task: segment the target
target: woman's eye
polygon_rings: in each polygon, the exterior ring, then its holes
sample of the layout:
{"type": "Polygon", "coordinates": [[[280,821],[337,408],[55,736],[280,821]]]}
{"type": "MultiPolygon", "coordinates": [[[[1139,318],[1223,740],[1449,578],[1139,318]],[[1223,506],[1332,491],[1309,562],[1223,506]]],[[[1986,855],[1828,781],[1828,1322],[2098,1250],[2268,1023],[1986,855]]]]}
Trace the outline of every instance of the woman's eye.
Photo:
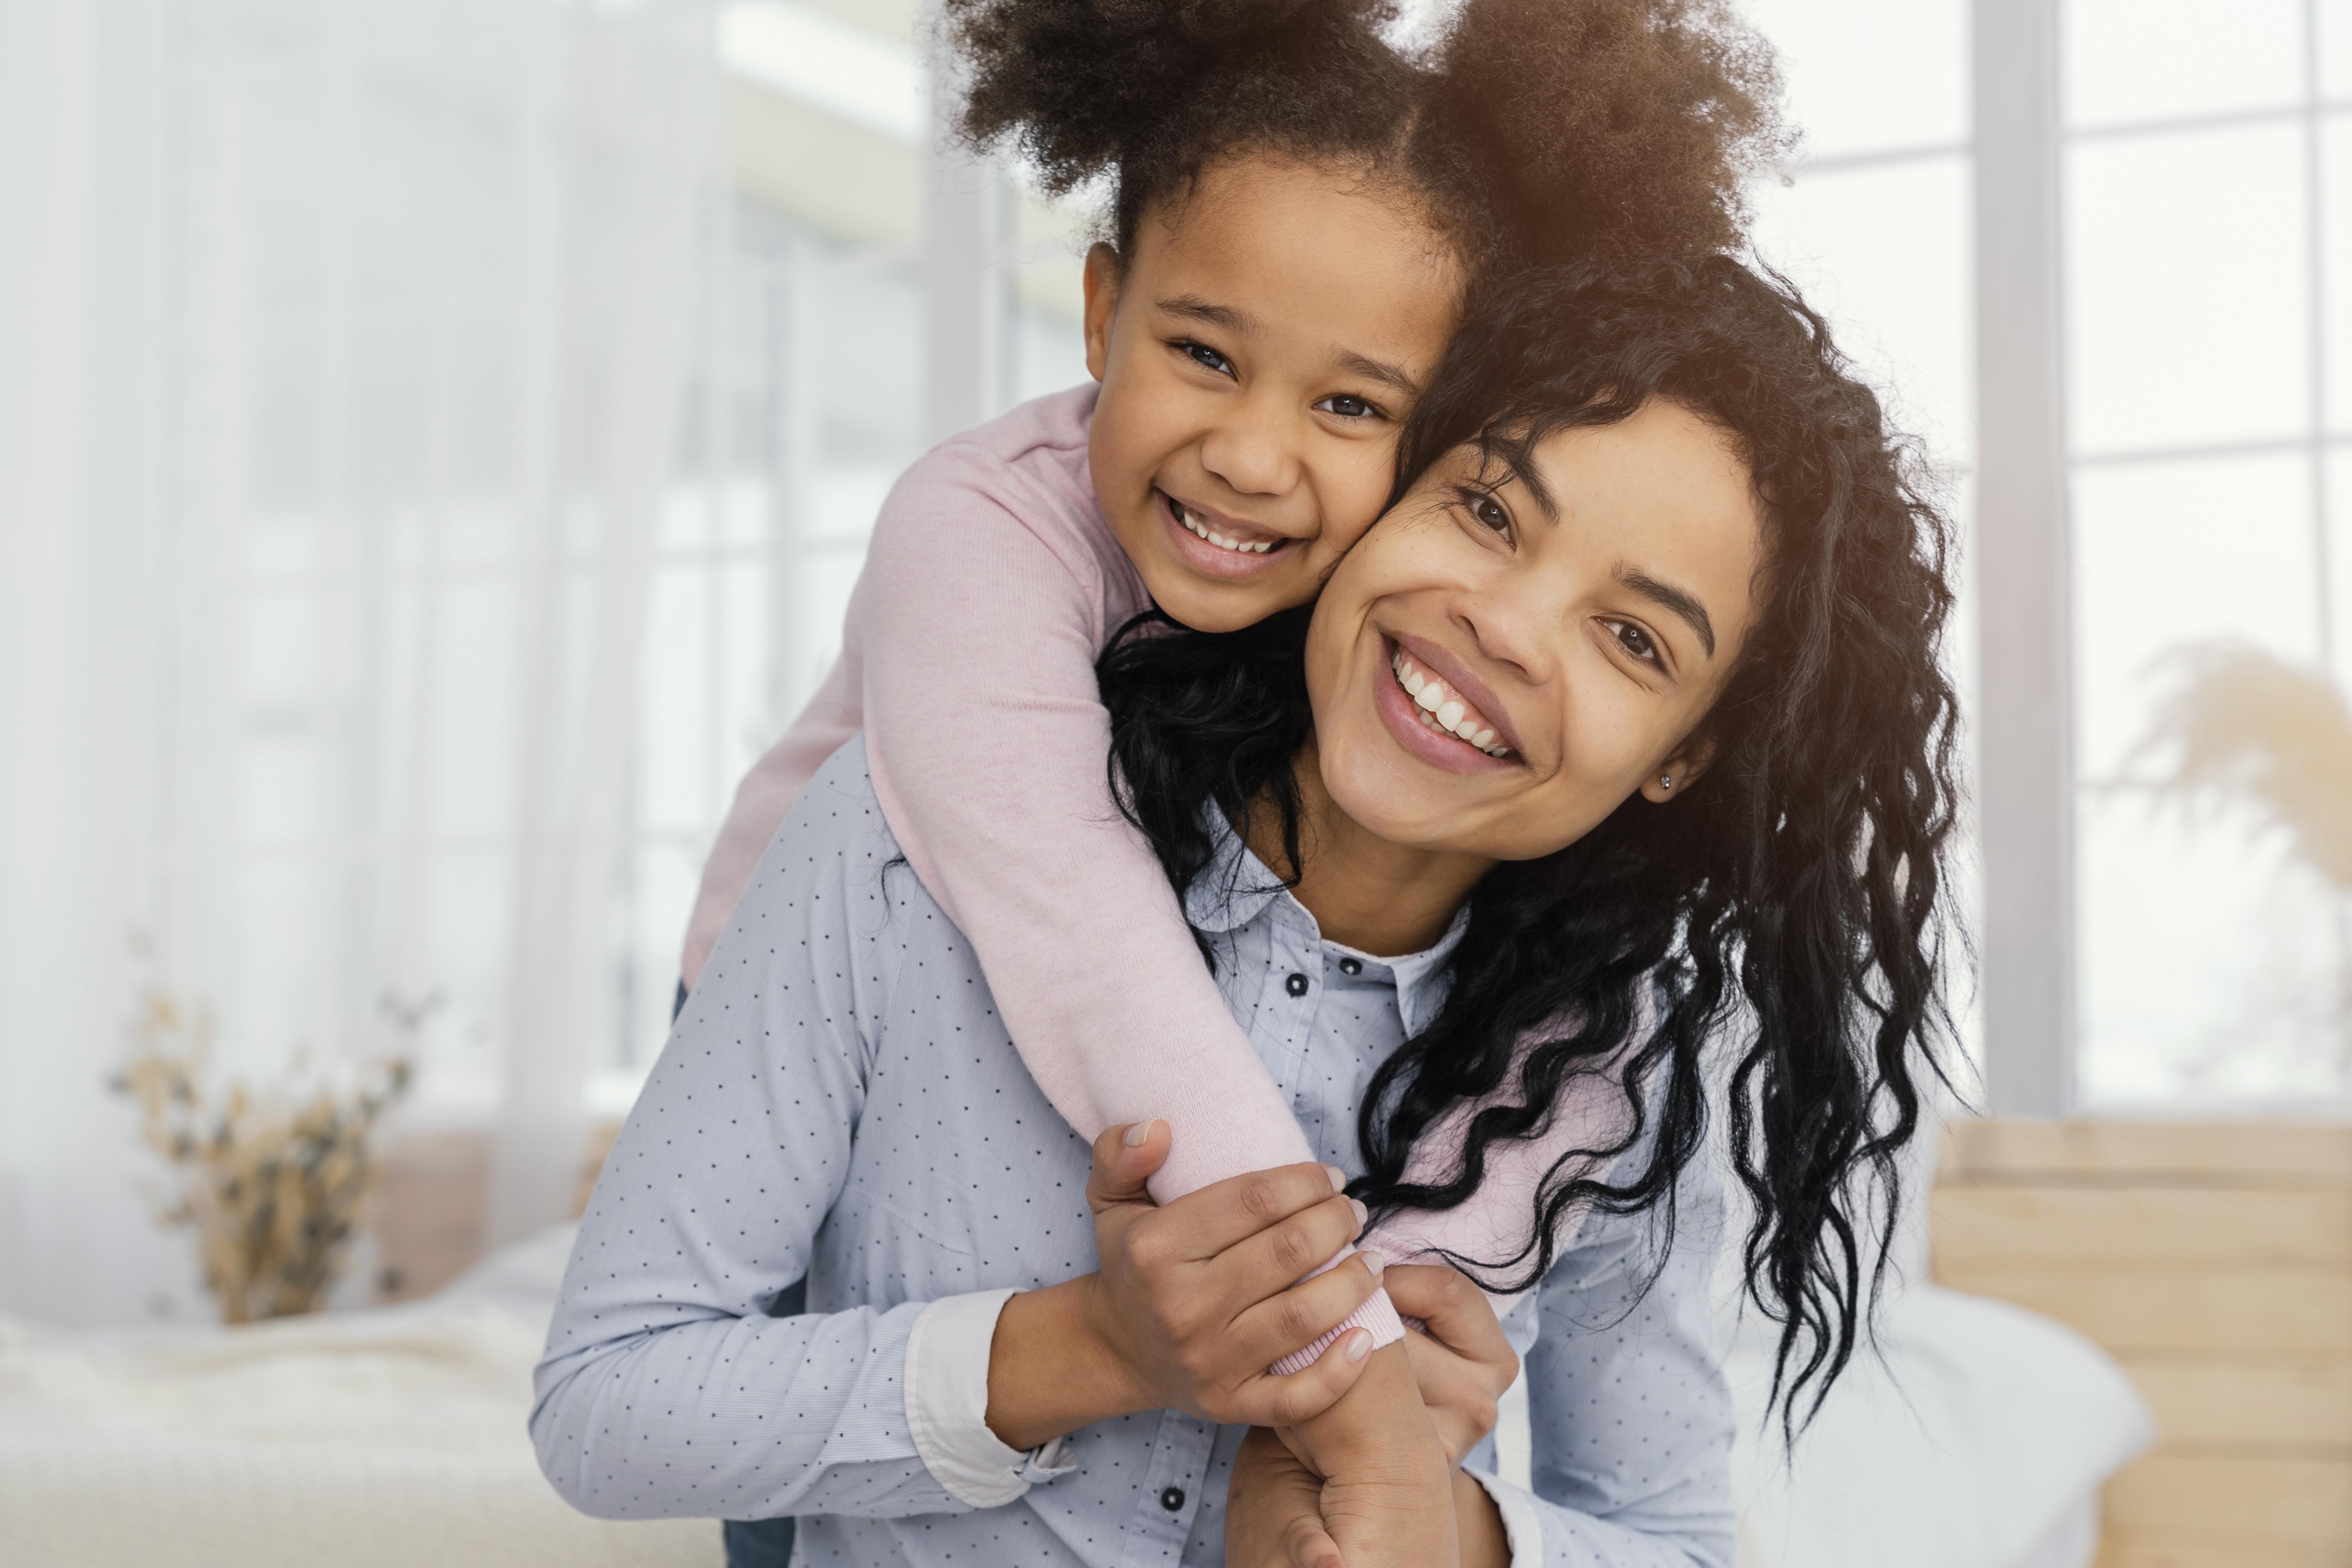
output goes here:
{"type": "Polygon", "coordinates": [[[1365,399],[1349,395],[1334,395],[1318,403],[1315,407],[1347,419],[1357,419],[1373,416],[1379,411],[1365,399]]]}
{"type": "Polygon", "coordinates": [[[1511,526],[1511,519],[1507,510],[1490,496],[1476,496],[1470,502],[1472,515],[1481,525],[1496,533],[1508,535],[1511,526]]]}
{"type": "Polygon", "coordinates": [[[1632,657],[1647,663],[1655,664],[1660,663],[1660,656],[1654,641],[1643,628],[1633,623],[1619,623],[1615,628],[1615,635],[1621,645],[1632,657]]]}
{"type": "Polygon", "coordinates": [[[1186,342],[1178,345],[1181,350],[1196,363],[1220,374],[1232,374],[1231,362],[1216,350],[1197,342],[1186,342]]]}

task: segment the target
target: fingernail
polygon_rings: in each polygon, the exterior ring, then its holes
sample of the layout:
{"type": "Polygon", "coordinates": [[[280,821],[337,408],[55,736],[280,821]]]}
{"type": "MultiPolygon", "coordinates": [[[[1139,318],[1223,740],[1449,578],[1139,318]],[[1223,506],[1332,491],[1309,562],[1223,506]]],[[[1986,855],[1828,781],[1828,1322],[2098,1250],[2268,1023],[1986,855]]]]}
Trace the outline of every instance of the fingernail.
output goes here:
{"type": "Polygon", "coordinates": [[[1335,1192],[1343,1191],[1347,1184],[1347,1175],[1342,1169],[1335,1165],[1329,1165],[1326,1168],[1335,1192]]]}
{"type": "Polygon", "coordinates": [[[1160,1124],[1157,1118],[1143,1122],[1132,1124],[1127,1130],[1123,1141],[1127,1147],[1139,1147],[1148,1142],[1154,1128],[1160,1124]]]}
{"type": "Polygon", "coordinates": [[[1356,1215],[1360,1228],[1368,1223],[1369,1211],[1367,1206],[1362,1201],[1351,1198],[1349,1201],[1356,1215]]]}
{"type": "Polygon", "coordinates": [[[1385,1259],[1376,1251],[1370,1248],[1360,1248],[1358,1254],[1362,1259],[1368,1272],[1375,1278],[1379,1278],[1385,1267],[1385,1259]]]}
{"type": "Polygon", "coordinates": [[[1349,1362],[1360,1362],[1367,1357],[1372,1347],[1372,1337],[1368,1331],[1359,1329],[1350,1332],[1345,1352],[1349,1362]]]}

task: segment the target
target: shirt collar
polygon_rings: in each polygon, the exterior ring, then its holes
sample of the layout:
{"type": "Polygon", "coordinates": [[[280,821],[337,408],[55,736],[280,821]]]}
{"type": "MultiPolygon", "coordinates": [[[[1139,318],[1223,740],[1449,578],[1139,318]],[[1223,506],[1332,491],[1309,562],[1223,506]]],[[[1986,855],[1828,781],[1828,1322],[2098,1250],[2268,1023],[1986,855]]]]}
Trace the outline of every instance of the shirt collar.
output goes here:
{"type": "Polygon", "coordinates": [[[1382,958],[1323,940],[1313,917],[1234,831],[1220,812],[1211,805],[1203,815],[1213,841],[1213,858],[1186,892],[1185,904],[1188,921],[1202,932],[1222,933],[1235,931],[1276,910],[1297,922],[1317,941],[1360,963],[1364,977],[1390,979],[1396,986],[1402,1020],[1408,1034],[1417,1034],[1443,1005],[1446,965],[1466,930],[1469,915],[1467,901],[1456,910],[1445,931],[1433,945],[1411,954],[1382,958]]]}

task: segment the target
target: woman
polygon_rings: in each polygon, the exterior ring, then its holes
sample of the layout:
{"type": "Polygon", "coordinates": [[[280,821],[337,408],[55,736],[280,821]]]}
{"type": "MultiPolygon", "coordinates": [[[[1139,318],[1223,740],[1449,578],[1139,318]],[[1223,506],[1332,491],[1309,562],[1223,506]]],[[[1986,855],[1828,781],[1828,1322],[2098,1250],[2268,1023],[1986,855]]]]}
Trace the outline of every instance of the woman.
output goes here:
{"type": "MultiPolygon", "coordinates": [[[[1443,1538],[1417,1560],[1664,1565],[1729,1561],[1728,1413],[1706,1346],[1703,1288],[1715,1194],[1697,1149],[1707,1096],[1703,1044],[1744,1000],[1748,1042],[1724,1084],[1735,1167],[1759,1214],[1747,1246],[1750,1290],[1782,1321],[1790,1384],[1816,1392],[1846,1359],[1864,1302],[1852,1178],[1885,1163],[1916,1127],[1915,1064],[1933,1034],[1939,856],[1948,829],[1949,693],[1933,660],[1944,613],[1939,521],[1913,497],[1876,414],[1801,303],[1725,260],[1597,279],[1536,279],[1487,302],[1451,350],[1411,442],[1411,489],[1332,575],[1297,653],[1278,625],[1229,640],[1172,636],[1130,644],[1104,666],[1129,801],[1181,888],[1222,988],[1328,1160],[1373,1207],[1445,1207],[1478,1184],[1487,1151],[1574,1110],[1597,1134],[1528,1197],[1528,1230],[1467,1263],[1491,1287],[1529,1287],[1504,1324],[1527,1365],[1537,1443],[1534,1493],[1455,1469],[1508,1367],[1461,1310],[1433,1325],[1460,1354],[1416,1358],[1432,1419],[1395,1436],[1395,1474],[1426,1478],[1426,1505],[1389,1526],[1443,1538]],[[1474,712],[1507,755],[1459,738],[1474,712]]],[[[1363,1262],[1283,1288],[1355,1234],[1360,1214],[1310,1166],[1212,1188],[1156,1212],[1118,1200],[1166,1150],[1155,1127],[1105,1136],[1090,1217],[1086,1154],[1017,1068],[968,946],[896,859],[856,751],[822,773],[772,849],[625,1129],[589,1211],[542,1367],[533,1427],[549,1477],[597,1514],[803,1515],[804,1555],[855,1563],[1216,1561],[1243,1424],[1287,1425],[1325,1408],[1362,1372],[1349,1341],[1291,1380],[1264,1368],[1341,1321],[1373,1288],[1363,1262]],[[772,1320],[763,1303],[806,1270],[813,1312],[772,1320]]],[[[1374,1526],[1327,1487],[1308,1529],[1244,1520],[1235,1554],[1320,1550],[1374,1526]]],[[[1281,1450],[1254,1442],[1245,1475],[1279,1479],[1281,1450]]]]}

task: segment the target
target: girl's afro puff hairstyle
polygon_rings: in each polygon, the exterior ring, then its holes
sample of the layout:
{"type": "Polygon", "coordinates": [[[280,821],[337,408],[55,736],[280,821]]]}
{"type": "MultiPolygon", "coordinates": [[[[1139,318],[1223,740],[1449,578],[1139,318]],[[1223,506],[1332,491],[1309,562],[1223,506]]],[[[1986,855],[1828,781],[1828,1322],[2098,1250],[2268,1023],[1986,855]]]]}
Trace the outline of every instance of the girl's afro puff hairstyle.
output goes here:
{"type": "Polygon", "coordinates": [[[970,74],[961,132],[975,146],[1017,145],[1056,195],[1101,177],[1110,182],[1109,240],[1125,256],[1148,209],[1182,195],[1199,172],[1222,156],[1248,150],[1363,167],[1416,195],[1476,273],[1509,265],[1731,249],[1744,236],[1743,179],[1784,146],[1777,117],[1778,80],[1768,48],[1717,0],[1464,0],[1428,46],[1408,52],[1392,44],[1399,10],[1390,0],[945,0],[946,34],[970,74]]]}

